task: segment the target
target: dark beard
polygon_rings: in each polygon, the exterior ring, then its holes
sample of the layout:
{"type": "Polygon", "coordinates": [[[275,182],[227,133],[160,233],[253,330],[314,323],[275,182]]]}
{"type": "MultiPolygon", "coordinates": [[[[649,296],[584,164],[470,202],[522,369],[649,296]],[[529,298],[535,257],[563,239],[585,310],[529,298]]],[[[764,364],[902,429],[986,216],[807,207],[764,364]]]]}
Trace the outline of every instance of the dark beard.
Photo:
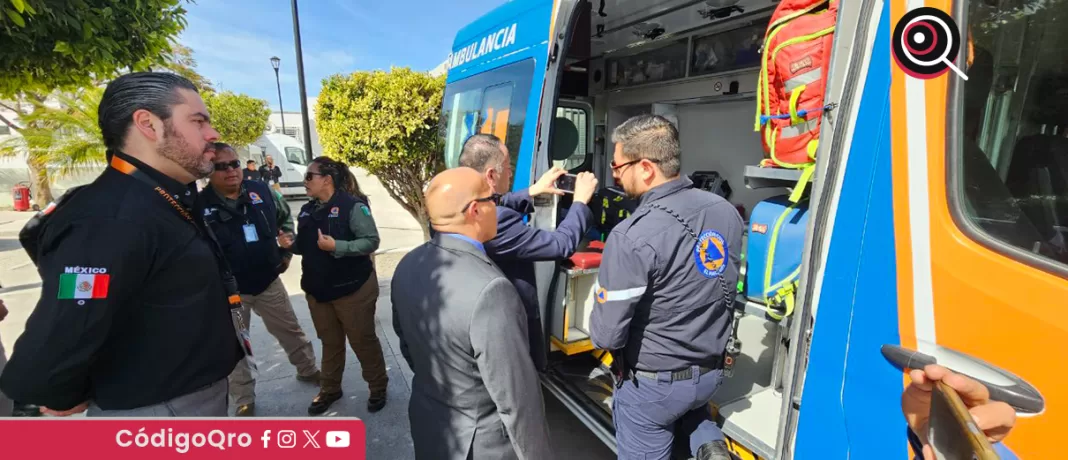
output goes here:
{"type": "Polygon", "coordinates": [[[176,163],[195,177],[201,179],[208,177],[214,170],[214,166],[210,160],[204,158],[203,154],[207,149],[199,151],[193,147],[173,129],[173,125],[169,120],[164,122],[164,131],[163,144],[159,150],[160,155],[176,163]]]}

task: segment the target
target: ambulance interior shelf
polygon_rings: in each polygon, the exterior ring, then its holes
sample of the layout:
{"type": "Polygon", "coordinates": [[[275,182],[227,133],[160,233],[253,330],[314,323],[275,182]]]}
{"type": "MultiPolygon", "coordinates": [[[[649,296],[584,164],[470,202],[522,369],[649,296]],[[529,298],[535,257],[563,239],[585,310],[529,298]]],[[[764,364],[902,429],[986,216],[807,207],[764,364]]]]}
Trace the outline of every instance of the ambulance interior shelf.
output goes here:
{"type": "MultiPolygon", "coordinates": [[[[745,181],[745,185],[751,189],[756,189],[778,187],[794,187],[803,174],[803,170],[799,169],[769,168],[756,166],[746,166],[744,173],[745,181]]],[[[810,185],[816,181],[816,177],[814,176],[809,179],[810,185]]]]}

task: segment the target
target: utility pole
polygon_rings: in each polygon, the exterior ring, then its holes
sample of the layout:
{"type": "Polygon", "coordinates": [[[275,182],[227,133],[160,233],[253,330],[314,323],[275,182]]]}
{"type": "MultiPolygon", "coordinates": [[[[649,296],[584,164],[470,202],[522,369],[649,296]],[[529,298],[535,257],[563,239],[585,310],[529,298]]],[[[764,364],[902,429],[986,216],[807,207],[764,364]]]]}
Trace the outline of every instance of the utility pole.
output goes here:
{"type": "Polygon", "coordinates": [[[294,35],[295,43],[300,100],[302,112],[303,134],[306,154],[309,165],[313,158],[313,154],[310,131],[309,114],[306,93],[300,31],[297,0],[291,0],[291,4],[293,16],[294,35]]]}

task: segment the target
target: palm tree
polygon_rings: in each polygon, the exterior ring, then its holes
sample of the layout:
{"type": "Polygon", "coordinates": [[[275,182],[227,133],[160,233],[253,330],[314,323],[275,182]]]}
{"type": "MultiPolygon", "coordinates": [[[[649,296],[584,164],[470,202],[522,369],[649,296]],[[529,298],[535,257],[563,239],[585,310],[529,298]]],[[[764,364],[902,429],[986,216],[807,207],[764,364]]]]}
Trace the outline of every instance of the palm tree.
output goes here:
{"type": "Polygon", "coordinates": [[[54,97],[57,106],[32,99],[33,112],[22,116],[23,128],[19,130],[21,137],[14,137],[0,145],[0,156],[13,156],[25,151],[28,155],[27,163],[35,165],[44,177],[35,178],[38,194],[38,205],[43,205],[52,200],[49,184],[57,178],[69,177],[85,166],[101,164],[105,161],[105,148],[97,121],[97,109],[103,93],[103,87],[83,88],[70,93],[57,93],[54,97]]]}
{"type": "MultiPolygon", "coordinates": [[[[58,91],[51,96],[52,103],[46,103],[50,99],[35,93],[23,93],[16,104],[7,104],[0,100],[0,106],[18,113],[22,121],[20,126],[0,116],[0,122],[7,125],[21,136],[0,143],[0,156],[15,156],[28,152],[27,163],[33,183],[36,203],[42,208],[52,201],[51,182],[58,178],[71,176],[83,167],[105,162],[105,149],[97,122],[97,108],[104,90],[104,82],[97,82],[93,87],[81,89],[71,92],[58,91]],[[33,108],[28,114],[24,107],[33,108]]],[[[203,92],[214,91],[210,81],[196,72],[197,63],[188,47],[175,43],[163,58],[164,62],[158,70],[172,72],[188,78],[203,92]]]]}

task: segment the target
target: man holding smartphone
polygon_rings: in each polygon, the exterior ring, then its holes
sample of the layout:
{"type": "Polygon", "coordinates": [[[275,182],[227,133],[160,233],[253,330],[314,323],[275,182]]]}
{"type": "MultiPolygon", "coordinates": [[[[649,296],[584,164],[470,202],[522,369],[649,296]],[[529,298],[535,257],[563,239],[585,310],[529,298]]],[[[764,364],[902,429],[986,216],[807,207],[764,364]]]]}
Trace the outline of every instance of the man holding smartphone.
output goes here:
{"type": "Polygon", "coordinates": [[[490,134],[475,134],[466,141],[459,159],[459,165],[472,168],[479,172],[501,198],[497,210],[498,231],[496,237],[485,243],[486,252],[515,286],[527,312],[528,331],[531,355],[535,366],[539,371],[544,370],[547,360],[533,262],[561,260],[571,256],[576,251],[592,220],[592,212],[588,206],[597,186],[597,179],[592,173],[583,172],[575,176],[573,203],[565,218],[554,231],[535,228],[526,224],[523,219],[534,210],[532,197],[547,194],[565,194],[553,184],[567,172],[560,168],[553,168],[527,189],[510,193],[513,172],[509,151],[499,138],[490,134]]]}

